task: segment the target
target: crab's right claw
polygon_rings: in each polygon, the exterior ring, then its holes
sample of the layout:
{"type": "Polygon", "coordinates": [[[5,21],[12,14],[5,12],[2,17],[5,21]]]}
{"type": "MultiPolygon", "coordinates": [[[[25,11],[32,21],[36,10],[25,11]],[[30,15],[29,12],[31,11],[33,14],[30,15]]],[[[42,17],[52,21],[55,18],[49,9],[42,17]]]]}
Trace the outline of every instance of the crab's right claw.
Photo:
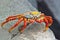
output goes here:
{"type": "Polygon", "coordinates": [[[44,18],[44,22],[46,23],[46,27],[44,31],[44,33],[47,29],[48,31],[48,28],[52,25],[53,21],[52,17],[50,16],[46,16],[46,18],[44,18]]]}

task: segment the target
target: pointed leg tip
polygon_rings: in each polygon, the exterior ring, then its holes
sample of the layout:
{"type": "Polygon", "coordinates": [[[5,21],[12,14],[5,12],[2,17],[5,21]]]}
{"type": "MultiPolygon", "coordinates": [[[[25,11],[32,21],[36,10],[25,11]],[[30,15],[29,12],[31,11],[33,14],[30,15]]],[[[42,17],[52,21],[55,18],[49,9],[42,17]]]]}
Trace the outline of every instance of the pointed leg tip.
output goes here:
{"type": "Polygon", "coordinates": [[[1,24],[1,26],[0,24],[1,28],[5,29],[2,27],[5,25],[1,24]]]}
{"type": "Polygon", "coordinates": [[[24,32],[20,30],[21,31],[19,31],[21,35],[22,33],[24,32]]]}
{"type": "Polygon", "coordinates": [[[8,30],[9,33],[11,33],[11,30],[8,30]]]}
{"type": "Polygon", "coordinates": [[[20,32],[20,36],[22,33],[24,32],[20,32]]]}
{"type": "Polygon", "coordinates": [[[2,27],[8,22],[6,21],[1,23],[1,27],[2,27]]]}
{"type": "Polygon", "coordinates": [[[3,24],[1,24],[1,27],[3,27],[3,24]]]}
{"type": "Polygon", "coordinates": [[[45,32],[49,29],[47,28],[46,28],[42,31],[45,32]]]}
{"type": "Polygon", "coordinates": [[[48,30],[43,30],[43,32],[46,32],[48,30]]]}

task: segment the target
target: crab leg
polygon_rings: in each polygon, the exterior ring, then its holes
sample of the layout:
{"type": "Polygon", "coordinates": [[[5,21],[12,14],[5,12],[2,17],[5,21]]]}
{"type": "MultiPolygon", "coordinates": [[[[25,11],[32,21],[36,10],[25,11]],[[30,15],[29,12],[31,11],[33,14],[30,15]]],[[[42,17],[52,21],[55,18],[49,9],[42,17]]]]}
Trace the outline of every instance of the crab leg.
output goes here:
{"type": "Polygon", "coordinates": [[[49,24],[47,19],[45,17],[44,19],[43,19],[38,20],[37,18],[36,22],[40,23],[45,22],[46,24],[45,30],[43,31],[45,31],[49,28],[48,25],[49,24]]]}
{"type": "Polygon", "coordinates": [[[36,22],[40,23],[44,21],[42,20],[36,20],[36,22]]]}
{"type": "Polygon", "coordinates": [[[44,32],[47,30],[48,30],[49,26],[49,23],[47,19],[45,17],[44,20],[45,24],[46,22],[46,26],[44,32]]]}
{"type": "Polygon", "coordinates": [[[46,16],[47,20],[48,18],[49,26],[53,23],[52,17],[50,16],[46,16]]]}
{"type": "Polygon", "coordinates": [[[29,20],[30,23],[34,23],[36,21],[32,19],[29,20]]]}
{"type": "Polygon", "coordinates": [[[43,20],[45,16],[43,12],[40,16],[41,17],[35,20],[35,21],[39,23],[43,22],[45,20],[43,20]]]}
{"type": "Polygon", "coordinates": [[[24,19],[24,25],[23,26],[19,31],[22,33],[25,29],[27,25],[27,19],[24,19]]]}
{"type": "Polygon", "coordinates": [[[15,20],[17,18],[14,16],[10,16],[5,20],[7,21],[4,21],[1,25],[2,28],[4,24],[12,20],[15,20]]]}
{"type": "MultiPolygon", "coordinates": [[[[22,33],[27,27],[27,19],[24,19],[24,25],[19,31],[22,33]]],[[[28,19],[29,23],[34,23],[34,20],[30,19],[29,20],[28,19]]]]}
{"type": "Polygon", "coordinates": [[[10,32],[16,27],[17,27],[19,23],[24,19],[22,18],[18,20],[8,31],[10,32]]]}

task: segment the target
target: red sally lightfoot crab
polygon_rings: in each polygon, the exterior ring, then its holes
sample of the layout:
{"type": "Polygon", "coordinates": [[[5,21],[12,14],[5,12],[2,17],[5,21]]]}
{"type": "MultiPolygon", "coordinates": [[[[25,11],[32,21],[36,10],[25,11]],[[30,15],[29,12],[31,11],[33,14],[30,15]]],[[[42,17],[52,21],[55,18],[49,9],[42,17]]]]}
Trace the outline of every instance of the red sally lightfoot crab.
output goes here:
{"type": "Polygon", "coordinates": [[[16,15],[12,16],[10,16],[7,18],[6,19],[3,23],[2,21],[1,27],[3,27],[4,24],[8,22],[13,20],[18,19],[18,21],[8,29],[8,32],[10,32],[15,28],[23,21],[24,21],[24,25],[21,27],[19,31],[22,33],[26,28],[27,27],[27,23],[31,24],[35,22],[36,22],[40,23],[45,22],[46,26],[44,30],[44,31],[48,30],[49,26],[53,23],[52,17],[50,16],[43,15],[45,14],[37,11],[33,11],[31,12],[27,12],[23,14],[16,15]]]}

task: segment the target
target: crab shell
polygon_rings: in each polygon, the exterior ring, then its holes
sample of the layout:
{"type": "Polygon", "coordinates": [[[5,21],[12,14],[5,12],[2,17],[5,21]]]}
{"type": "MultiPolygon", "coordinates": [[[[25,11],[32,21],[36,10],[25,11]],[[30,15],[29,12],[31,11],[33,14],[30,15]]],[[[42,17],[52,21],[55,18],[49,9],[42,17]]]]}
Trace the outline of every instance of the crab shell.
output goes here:
{"type": "Polygon", "coordinates": [[[34,11],[32,12],[25,12],[24,15],[26,18],[30,18],[39,17],[41,14],[41,12],[34,11]]]}

